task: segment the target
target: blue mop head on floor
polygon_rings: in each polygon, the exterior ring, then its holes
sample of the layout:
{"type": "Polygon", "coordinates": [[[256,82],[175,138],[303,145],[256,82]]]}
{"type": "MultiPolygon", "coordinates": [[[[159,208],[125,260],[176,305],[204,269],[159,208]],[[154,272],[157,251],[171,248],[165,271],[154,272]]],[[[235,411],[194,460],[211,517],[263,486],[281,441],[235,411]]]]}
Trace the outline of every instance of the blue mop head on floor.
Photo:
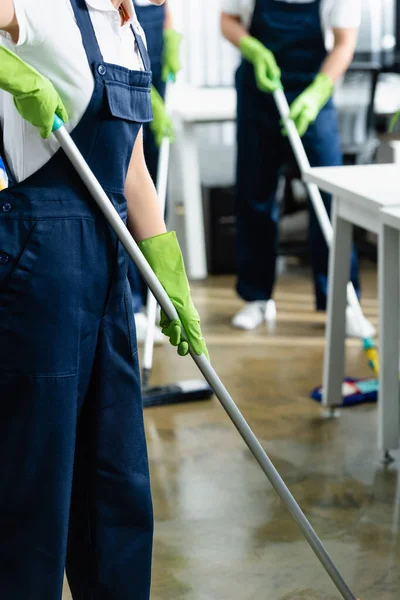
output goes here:
{"type": "MultiPolygon", "coordinates": [[[[360,379],[360,380],[348,378],[343,382],[342,391],[342,402],[334,406],[338,408],[345,408],[368,403],[376,403],[378,398],[378,391],[379,385],[377,379],[360,379]]],[[[323,391],[323,387],[321,386],[311,392],[311,398],[320,403],[322,402],[323,391]]]]}

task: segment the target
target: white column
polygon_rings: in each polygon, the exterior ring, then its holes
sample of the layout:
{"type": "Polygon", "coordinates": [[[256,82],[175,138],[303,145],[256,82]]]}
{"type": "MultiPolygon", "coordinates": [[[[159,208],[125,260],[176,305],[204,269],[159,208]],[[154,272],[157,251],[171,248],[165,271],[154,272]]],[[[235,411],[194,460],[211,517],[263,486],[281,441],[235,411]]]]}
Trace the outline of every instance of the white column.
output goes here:
{"type": "Polygon", "coordinates": [[[207,268],[205,238],[204,221],[199,163],[195,124],[186,122],[178,129],[176,147],[179,148],[180,169],[184,209],[186,252],[186,265],[188,277],[193,280],[199,280],[207,278],[207,268]]]}

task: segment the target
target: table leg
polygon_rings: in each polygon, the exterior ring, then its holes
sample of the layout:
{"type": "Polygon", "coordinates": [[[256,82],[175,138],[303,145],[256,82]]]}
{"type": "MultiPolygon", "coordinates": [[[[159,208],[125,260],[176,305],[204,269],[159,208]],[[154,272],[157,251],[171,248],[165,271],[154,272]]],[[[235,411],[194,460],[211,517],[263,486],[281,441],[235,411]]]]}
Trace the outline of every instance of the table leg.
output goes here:
{"type": "Polygon", "coordinates": [[[327,340],[324,362],[323,389],[324,387],[323,405],[331,407],[342,403],[342,384],[344,376],[345,352],[345,317],[347,301],[346,291],[350,270],[353,226],[339,216],[340,208],[340,198],[335,198],[333,204],[333,213],[332,222],[334,230],[333,242],[330,253],[328,295],[327,340]]]}
{"type": "Polygon", "coordinates": [[[204,221],[198,153],[195,126],[194,124],[187,123],[183,123],[179,133],[177,143],[179,150],[180,166],[184,207],[186,250],[187,250],[186,265],[189,278],[193,280],[205,279],[207,276],[207,268],[204,225],[204,221]]]}
{"type": "Polygon", "coordinates": [[[387,453],[391,450],[399,448],[400,430],[400,410],[399,357],[399,323],[400,319],[399,296],[399,270],[400,266],[399,253],[399,232],[393,228],[386,225],[382,225],[379,238],[379,267],[378,271],[379,283],[380,329],[380,382],[378,412],[378,441],[379,449],[387,453]]]}

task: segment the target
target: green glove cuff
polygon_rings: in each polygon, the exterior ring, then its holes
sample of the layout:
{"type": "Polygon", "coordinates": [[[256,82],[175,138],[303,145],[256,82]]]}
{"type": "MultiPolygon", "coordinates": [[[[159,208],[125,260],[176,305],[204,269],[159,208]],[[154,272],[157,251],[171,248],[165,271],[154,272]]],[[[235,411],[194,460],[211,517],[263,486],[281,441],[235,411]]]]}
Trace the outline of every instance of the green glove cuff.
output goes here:
{"type": "Polygon", "coordinates": [[[49,137],[52,131],[55,113],[65,122],[68,122],[68,115],[62,102],[52,83],[35,69],[26,63],[14,53],[0,45],[0,88],[14,96],[14,104],[22,117],[35,126],[40,127],[42,137],[49,137]]]}
{"type": "Polygon", "coordinates": [[[241,38],[239,42],[239,49],[243,57],[250,62],[253,63],[256,57],[260,55],[264,54],[267,49],[261,42],[252,36],[246,35],[241,38]]]}
{"type": "Polygon", "coordinates": [[[153,116],[153,120],[150,125],[153,134],[158,147],[160,146],[164,138],[168,138],[171,143],[175,142],[174,130],[171,118],[169,116],[166,111],[165,102],[155,87],[152,84],[150,93],[153,116]]]}
{"type": "Polygon", "coordinates": [[[242,37],[239,43],[239,48],[244,58],[248,61],[253,64],[256,81],[258,89],[263,92],[272,92],[282,86],[280,81],[281,73],[276,61],[274,54],[258,40],[250,35],[247,35],[242,37]]]}
{"type": "Polygon", "coordinates": [[[316,77],[311,85],[309,89],[315,92],[319,102],[319,109],[322,109],[328,101],[332,96],[334,91],[334,83],[330,77],[326,74],[321,72],[316,77]]]}
{"type": "Polygon", "coordinates": [[[181,250],[175,232],[171,231],[141,241],[138,245],[141,251],[152,268],[157,277],[162,276],[169,271],[173,272],[177,269],[176,274],[180,276],[183,274],[187,281],[181,250]]]}
{"type": "Polygon", "coordinates": [[[163,57],[162,78],[165,83],[171,78],[175,82],[176,75],[181,69],[180,52],[180,48],[182,40],[182,35],[173,29],[164,29],[164,52],[163,57]]]}
{"type": "Polygon", "coordinates": [[[163,99],[153,84],[151,86],[150,92],[150,96],[153,110],[157,111],[159,108],[164,107],[164,101],[163,99]]]}
{"type": "Polygon", "coordinates": [[[26,63],[18,56],[3,46],[0,46],[0,88],[14,96],[32,91],[32,84],[34,81],[34,77],[40,77],[40,74],[26,63]]]}
{"type": "MultiPolygon", "coordinates": [[[[208,356],[207,349],[201,333],[199,316],[191,299],[189,284],[180,247],[175,232],[169,232],[141,241],[138,246],[168,295],[177,311],[194,352],[199,355],[204,353],[208,356]]],[[[163,329],[168,334],[169,325],[163,317],[162,324],[163,329]]]]}
{"type": "Polygon", "coordinates": [[[181,42],[182,42],[183,36],[175,30],[171,28],[167,28],[169,29],[164,29],[164,43],[168,48],[166,49],[177,55],[179,54],[181,42]]]}
{"type": "MultiPolygon", "coordinates": [[[[334,85],[329,76],[324,73],[319,73],[314,80],[292,103],[290,109],[290,117],[294,122],[298,132],[301,137],[306,133],[310,125],[315,122],[321,110],[332,96],[334,89],[334,85]]],[[[285,134],[285,129],[283,133],[285,134]]]]}

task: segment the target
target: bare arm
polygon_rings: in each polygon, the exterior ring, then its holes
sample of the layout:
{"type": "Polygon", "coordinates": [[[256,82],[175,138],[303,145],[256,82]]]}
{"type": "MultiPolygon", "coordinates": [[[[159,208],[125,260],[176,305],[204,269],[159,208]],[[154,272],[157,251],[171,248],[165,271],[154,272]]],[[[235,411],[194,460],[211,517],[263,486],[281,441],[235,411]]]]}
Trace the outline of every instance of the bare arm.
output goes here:
{"type": "Polygon", "coordinates": [[[222,12],[221,17],[221,30],[224,37],[234,45],[237,47],[239,47],[240,40],[244,37],[249,35],[249,33],[242,23],[240,16],[233,15],[226,13],[222,12]]]}
{"type": "Polygon", "coordinates": [[[173,20],[171,10],[170,10],[168,2],[165,2],[165,15],[164,28],[167,29],[173,29],[173,20]]]}
{"type": "Polygon", "coordinates": [[[125,187],[125,194],[127,199],[128,211],[128,226],[129,230],[136,242],[165,233],[166,229],[165,223],[160,210],[156,191],[146,165],[143,150],[143,136],[142,129],[136,141],[129,167],[125,187]]]}
{"type": "Polygon", "coordinates": [[[6,31],[11,34],[11,35],[14,40],[18,40],[18,23],[16,17],[13,0],[1,0],[0,5],[0,29],[6,31]]]}
{"type": "Polygon", "coordinates": [[[357,41],[358,29],[354,28],[349,28],[347,29],[334,29],[334,47],[326,59],[322,66],[321,71],[330,77],[333,82],[335,82],[344,75],[351,63],[354,55],[357,41]]]}

